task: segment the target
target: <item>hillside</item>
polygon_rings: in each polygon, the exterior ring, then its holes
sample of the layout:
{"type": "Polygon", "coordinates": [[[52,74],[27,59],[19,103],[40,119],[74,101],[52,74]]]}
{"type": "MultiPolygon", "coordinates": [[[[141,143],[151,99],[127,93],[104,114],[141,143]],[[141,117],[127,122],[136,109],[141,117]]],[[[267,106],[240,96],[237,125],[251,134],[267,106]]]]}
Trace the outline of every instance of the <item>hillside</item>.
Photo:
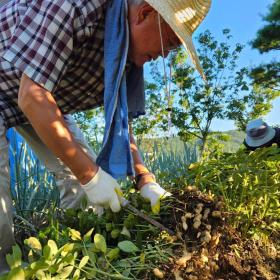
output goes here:
{"type": "MultiPolygon", "coordinates": [[[[144,139],[141,144],[141,146],[142,150],[149,153],[150,151],[154,151],[156,149],[160,150],[164,150],[164,152],[168,152],[171,151],[180,154],[186,151],[186,148],[190,149],[191,148],[193,149],[194,147],[198,148],[199,144],[199,141],[195,142],[185,143],[178,138],[180,137],[174,137],[172,138],[152,138],[144,139]]],[[[224,151],[227,152],[235,152],[238,150],[242,143],[245,137],[245,133],[242,131],[232,130],[227,131],[222,133],[228,135],[231,137],[229,141],[223,142],[225,146],[224,151]]],[[[218,135],[221,132],[217,132],[218,135]]]]}

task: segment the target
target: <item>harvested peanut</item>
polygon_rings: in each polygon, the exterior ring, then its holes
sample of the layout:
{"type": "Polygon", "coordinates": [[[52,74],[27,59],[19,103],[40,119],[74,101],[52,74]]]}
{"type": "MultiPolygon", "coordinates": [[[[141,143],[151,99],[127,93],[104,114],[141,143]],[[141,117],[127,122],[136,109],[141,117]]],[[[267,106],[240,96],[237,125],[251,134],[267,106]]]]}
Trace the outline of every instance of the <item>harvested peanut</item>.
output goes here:
{"type": "Polygon", "coordinates": [[[208,231],[212,230],[211,229],[211,225],[208,224],[205,226],[208,231]]]}
{"type": "Polygon", "coordinates": [[[201,260],[203,263],[207,263],[208,261],[208,257],[204,255],[201,255],[201,260]]]}
{"type": "Polygon", "coordinates": [[[181,217],[182,225],[183,229],[186,231],[188,228],[188,226],[186,222],[186,217],[184,216],[181,217]]]}
{"type": "Polygon", "coordinates": [[[211,241],[211,235],[209,231],[204,231],[202,236],[200,240],[203,242],[208,243],[211,241]]]}
{"type": "Polygon", "coordinates": [[[224,204],[224,202],[220,201],[219,201],[216,203],[216,207],[219,209],[223,208],[224,204]]]}
{"type": "Polygon", "coordinates": [[[219,260],[219,253],[216,253],[213,258],[217,261],[219,260]]]}
{"type": "Polygon", "coordinates": [[[154,275],[159,279],[164,279],[164,273],[157,268],[154,268],[153,271],[154,275]]]}
{"type": "Polygon", "coordinates": [[[207,207],[204,211],[203,218],[203,220],[206,220],[208,218],[210,211],[209,207],[208,209],[207,207]]]}
{"type": "Polygon", "coordinates": [[[181,277],[180,272],[179,270],[175,270],[174,272],[175,280],[185,280],[181,277]]]}
{"type": "Polygon", "coordinates": [[[201,221],[197,221],[195,222],[194,222],[193,226],[196,230],[197,229],[200,227],[201,223],[201,221]]]}
{"type": "Polygon", "coordinates": [[[221,211],[213,211],[212,213],[212,217],[220,218],[221,216],[221,211]]]}
{"type": "Polygon", "coordinates": [[[183,239],[182,234],[182,232],[178,231],[177,230],[176,237],[181,240],[183,239]]]}
{"type": "Polygon", "coordinates": [[[185,214],[185,218],[188,219],[193,217],[194,215],[192,213],[188,212],[185,214]]]}
{"type": "Polygon", "coordinates": [[[189,264],[185,270],[187,273],[191,273],[194,269],[194,267],[192,263],[190,264],[189,264]]]}
{"type": "Polygon", "coordinates": [[[194,222],[199,221],[201,221],[202,217],[202,215],[201,214],[197,214],[194,218],[194,222]]]}
{"type": "Polygon", "coordinates": [[[176,264],[180,266],[185,268],[187,263],[187,261],[188,261],[192,258],[192,254],[188,252],[185,252],[185,253],[181,258],[176,261],[176,264]]]}
{"type": "Polygon", "coordinates": [[[216,263],[217,262],[211,261],[210,260],[209,264],[211,268],[215,271],[216,271],[220,268],[219,267],[216,263]]]}
{"type": "Polygon", "coordinates": [[[218,234],[214,235],[213,240],[215,246],[217,246],[219,243],[221,234],[217,233],[218,234]]]}

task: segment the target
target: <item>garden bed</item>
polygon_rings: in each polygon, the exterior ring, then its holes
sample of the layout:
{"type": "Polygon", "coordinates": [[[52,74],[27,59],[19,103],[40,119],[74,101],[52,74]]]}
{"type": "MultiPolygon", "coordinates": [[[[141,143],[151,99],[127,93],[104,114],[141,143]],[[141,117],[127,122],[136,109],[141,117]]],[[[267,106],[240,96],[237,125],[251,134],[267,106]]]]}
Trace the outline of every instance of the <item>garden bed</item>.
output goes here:
{"type": "Polygon", "coordinates": [[[251,153],[243,151],[231,155],[226,154],[182,168],[174,178],[165,173],[158,176],[161,185],[174,194],[162,202],[160,215],[153,215],[147,202],[143,201],[134,189],[127,189],[126,196],[136,208],[140,209],[177,233],[173,237],[149,224],[126,209],[122,209],[119,213],[113,213],[108,209],[101,218],[94,214],[91,209],[73,209],[63,210],[56,207],[45,207],[43,211],[30,211],[22,218],[17,217],[15,221],[15,233],[18,246],[14,247],[13,253],[8,256],[11,272],[0,279],[77,279],[133,279],[212,280],[233,280],[246,279],[269,280],[280,279],[280,203],[280,156],[278,148],[272,147],[251,153]]]}

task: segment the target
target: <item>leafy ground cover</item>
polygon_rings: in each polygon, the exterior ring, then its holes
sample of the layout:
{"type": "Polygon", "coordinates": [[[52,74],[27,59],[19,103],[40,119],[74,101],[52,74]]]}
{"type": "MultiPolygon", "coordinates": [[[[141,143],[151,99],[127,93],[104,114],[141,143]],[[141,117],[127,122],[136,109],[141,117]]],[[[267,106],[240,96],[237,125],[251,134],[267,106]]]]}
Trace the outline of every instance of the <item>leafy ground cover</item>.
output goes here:
{"type": "Polygon", "coordinates": [[[177,280],[192,279],[280,279],[280,245],[279,241],[280,215],[280,156],[278,148],[272,147],[252,152],[240,151],[234,154],[223,154],[211,159],[188,165],[183,165],[176,175],[163,173],[158,175],[164,187],[172,192],[173,196],[163,201],[160,215],[152,215],[148,204],[140,198],[133,188],[128,189],[126,195],[135,207],[141,209],[177,233],[173,237],[148,224],[125,209],[116,215],[108,210],[100,218],[89,209],[72,209],[64,210],[54,207],[39,213],[35,211],[23,219],[17,218],[15,222],[18,246],[14,247],[13,253],[7,256],[12,271],[1,279],[173,279],[177,280]]]}

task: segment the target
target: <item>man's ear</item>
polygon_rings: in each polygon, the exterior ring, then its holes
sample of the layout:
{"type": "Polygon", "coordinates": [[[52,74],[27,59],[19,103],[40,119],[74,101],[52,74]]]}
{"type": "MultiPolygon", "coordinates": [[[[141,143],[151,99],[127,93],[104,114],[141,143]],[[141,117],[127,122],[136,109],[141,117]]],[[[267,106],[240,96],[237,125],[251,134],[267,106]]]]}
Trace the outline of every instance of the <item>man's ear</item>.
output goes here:
{"type": "Polygon", "coordinates": [[[141,23],[149,16],[156,12],[149,4],[145,3],[144,4],[140,6],[137,12],[137,15],[136,24],[140,24],[141,23]]]}

